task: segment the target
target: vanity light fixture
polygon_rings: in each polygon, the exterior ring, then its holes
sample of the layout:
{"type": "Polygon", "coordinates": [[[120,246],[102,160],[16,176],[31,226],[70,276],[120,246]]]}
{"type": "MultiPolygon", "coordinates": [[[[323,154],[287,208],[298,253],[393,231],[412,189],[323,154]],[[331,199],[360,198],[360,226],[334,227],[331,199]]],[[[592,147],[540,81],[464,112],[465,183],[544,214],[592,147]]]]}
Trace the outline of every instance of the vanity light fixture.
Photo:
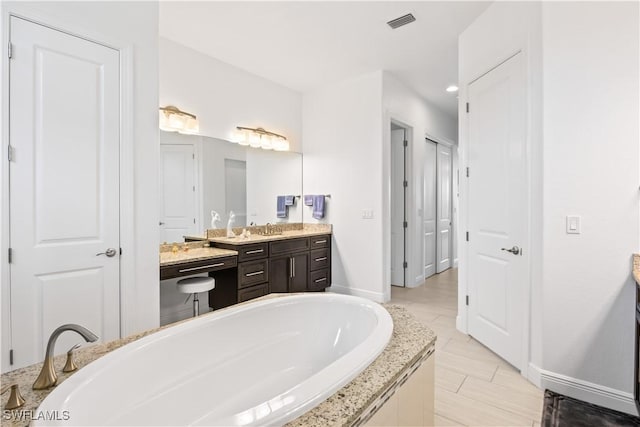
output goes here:
{"type": "Polygon", "coordinates": [[[178,132],[184,134],[197,134],[199,130],[199,123],[196,116],[190,113],[181,110],[174,106],[159,107],[159,126],[161,130],[171,132],[178,132]]]}
{"type": "Polygon", "coordinates": [[[290,147],[289,141],[284,136],[268,131],[263,128],[252,128],[237,126],[235,131],[230,141],[241,145],[268,150],[283,151],[289,151],[290,147]]]}

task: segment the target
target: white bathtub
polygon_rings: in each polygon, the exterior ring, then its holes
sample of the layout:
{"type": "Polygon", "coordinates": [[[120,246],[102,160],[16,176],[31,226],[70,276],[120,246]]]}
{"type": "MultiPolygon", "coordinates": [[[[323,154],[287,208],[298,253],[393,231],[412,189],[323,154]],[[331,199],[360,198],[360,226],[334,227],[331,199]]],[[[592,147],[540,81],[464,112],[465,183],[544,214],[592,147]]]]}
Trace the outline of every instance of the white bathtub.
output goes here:
{"type": "MultiPolygon", "coordinates": [[[[301,294],[260,301],[204,316],[163,330],[131,343],[104,356],[83,368],[60,385],[42,402],[38,411],[68,411],[68,420],[58,424],[66,425],[281,425],[296,418],[320,403],[355,377],[381,353],[390,339],[393,327],[391,316],[379,305],[362,298],[335,294],[301,294]]],[[[56,424],[46,420],[45,425],[56,424]]]]}

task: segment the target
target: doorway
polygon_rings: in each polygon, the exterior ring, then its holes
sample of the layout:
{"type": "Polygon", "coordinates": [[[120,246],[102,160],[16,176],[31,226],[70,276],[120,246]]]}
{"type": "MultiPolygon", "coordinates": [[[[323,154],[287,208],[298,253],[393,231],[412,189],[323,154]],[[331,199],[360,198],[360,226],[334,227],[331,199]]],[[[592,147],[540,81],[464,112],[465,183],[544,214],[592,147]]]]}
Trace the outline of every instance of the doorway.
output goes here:
{"type": "Polygon", "coordinates": [[[407,189],[408,185],[407,174],[407,150],[408,146],[407,129],[391,121],[391,166],[390,170],[391,176],[391,277],[391,286],[406,287],[407,255],[407,189]]]}
{"type": "MultiPolygon", "coordinates": [[[[9,142],[13,155],[9,163],[9,214],[11,338],[9,357],[11,370],[40,361],[51,332],[62,323],[78,323],[90,329],[106,341],[120,337],[120,210],[119,178],[120,156],[120,51],[14,16],[10,16],[10,40],[14,52],[9,63],[9,142]]],[[[58,351],[70,348],[77,340],[70,334],[59,339],[58,351]]]]}

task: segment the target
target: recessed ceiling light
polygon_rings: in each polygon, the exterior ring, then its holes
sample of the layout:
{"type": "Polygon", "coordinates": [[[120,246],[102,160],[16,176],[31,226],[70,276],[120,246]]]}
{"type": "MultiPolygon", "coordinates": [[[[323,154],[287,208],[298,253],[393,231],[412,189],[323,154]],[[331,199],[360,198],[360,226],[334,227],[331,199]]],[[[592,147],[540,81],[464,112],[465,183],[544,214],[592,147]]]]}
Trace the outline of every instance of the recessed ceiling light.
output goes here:
{"type": "Polygon", "coordinates": [[[451,85],[446,88],[447,93],[448,92],[457,92],[459,88],[455,85],[451,85]]]}

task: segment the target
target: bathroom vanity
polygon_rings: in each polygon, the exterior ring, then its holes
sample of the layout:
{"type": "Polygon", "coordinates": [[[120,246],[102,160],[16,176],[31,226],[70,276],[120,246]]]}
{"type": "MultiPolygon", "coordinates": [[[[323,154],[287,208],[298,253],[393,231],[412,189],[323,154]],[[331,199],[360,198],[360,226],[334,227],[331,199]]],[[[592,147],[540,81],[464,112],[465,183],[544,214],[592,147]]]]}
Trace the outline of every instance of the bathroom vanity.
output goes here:
{"type": "Polygon", "coordinates": [[[212,309],[217,309],[272,293],[308,292],[323,291],[331,285],[331,235],[324,231],[306,231],[300,230],[269,236],[253,236],[249,239],[209,238],[210,242],[217,248],[238,251],[237,271],[228,271],[211,274],[216,280],[216,288],[209,292],[209,303],[212,309]]]}
{"type": "Polygon", "coordinates": [[[179,247],[176,253],[169,252],[174,245],[161,245],[161,258],[160,279],[162,280],[203,273],[207,273],[216,280],[215,288],[209,292],[209,306],[215,310],[273,293],[314,292],[322,292],[331,285],[331,226],[327,224],[313,224],[291,223],[274,226],[278,230],[265,236],[263,226],[245,227],[251,234],[247,237],[239,237],[243,229],[237,228],[233,230],[239,236],[226,238],[226,230],[211,229],[201,236],[185,236],[185,243],[175,244],[179,247]],[[205,243],[211,246],[202,248],[205,243]],[[187,251],[183,251],[183,247],[188,247],[187,251]]]}

